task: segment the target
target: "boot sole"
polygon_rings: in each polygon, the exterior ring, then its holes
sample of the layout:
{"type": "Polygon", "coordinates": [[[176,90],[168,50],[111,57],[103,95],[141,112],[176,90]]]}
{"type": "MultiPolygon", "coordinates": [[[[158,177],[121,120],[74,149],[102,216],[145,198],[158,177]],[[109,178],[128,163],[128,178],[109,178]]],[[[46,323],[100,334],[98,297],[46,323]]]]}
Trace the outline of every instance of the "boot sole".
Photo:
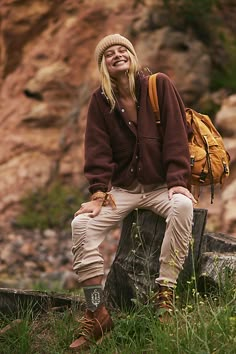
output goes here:
{"type": "Polygon", "coordinates": [[[104,339],[105,339],[111,336],[111,330],[107,332],[101,337],[97,340],[93,342],[88,341],[83,343],[81,346],[73,347],[69,347],[69,350],[74,352],[78,351],[78,352],[82,350],[85,353],[89,353],[89,351],[90,347],[94,345],[98,345],[102,343],[104,339]]]}

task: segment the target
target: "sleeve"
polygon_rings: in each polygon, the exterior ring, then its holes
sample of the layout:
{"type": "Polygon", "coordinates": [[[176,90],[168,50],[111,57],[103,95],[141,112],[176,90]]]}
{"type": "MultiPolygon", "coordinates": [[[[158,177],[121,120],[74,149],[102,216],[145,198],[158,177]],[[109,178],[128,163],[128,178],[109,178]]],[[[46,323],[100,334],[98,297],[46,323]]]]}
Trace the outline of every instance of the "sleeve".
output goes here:
{"type": "Polygon", "coordinates": [[[110,137],[107,128],[104,115],[101,111],[95,94],[93,94],[89,104],[87,117],[87,121],[85,133],[85,158],[84,173],[89,183],[89,190],[92,194],[99,190],[105,192],[108,190],[113,170],[112,151],[110,141],[110,137]]]}
{"type": "Polygon", "coordinates": [[[168,188],[176,186],[182,186],[189,189],[189,184],[191,171],[190,164],[190,157],[188,143],[188,136],[189,130],[187,124],[184,104],[176,88],[167,75],[161,73],[158,76],[157,86],[161,120],[163,135],[163,162],[166,172],[166,180],[168,188]]]}

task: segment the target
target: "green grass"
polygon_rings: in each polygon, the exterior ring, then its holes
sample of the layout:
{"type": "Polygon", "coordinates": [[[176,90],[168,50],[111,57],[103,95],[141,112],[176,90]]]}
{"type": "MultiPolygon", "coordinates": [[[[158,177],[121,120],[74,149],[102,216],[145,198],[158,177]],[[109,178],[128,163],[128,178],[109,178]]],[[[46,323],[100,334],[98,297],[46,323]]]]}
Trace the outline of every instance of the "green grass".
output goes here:
{"type": "MultiPolygon", "coordinates": [[[[182,293],[178,293],[176,301],[176,311],[171,323],[167,324],[160,323],[155,311],[151,304],[143,305],[137,302],[135,308],[129,312],[119,311],[113,311],[112,315],[115,325],[114,329],[109,337],[104,340],[101,344],[92,346],[89,353],[114,354],[142,354],[147,353],[168,354],[172,353],[187,354],[234,354],[236,350],[236,285],[230,282],[211,296],[200,294],[194,289],[192,281],[186,284],[186,290],[182,293]]],[[[41,314],[36,314],[29,308],[26,313],[17,315],[23,321],[0,337],[0,354],[55,354],[70,353],[68,349],[69,345],[73,340],[78,326],[77,317],[81,315],[76,308],[60,313],[51,311],[41,314]]],[[[2,315],[0,323],[1,328],[10,323],[12,319],[2,315]]]]}
{"type": "MultiPolygon", "coordinates": [[[[129,311],[115,311],[111,313],[115,326],[110,336],[99,345],[95,345],[90,348],[89,353],[112,354],[144,354],[148,353],[161,354],[234,354],[236,350],[236,293],[235,274],[229,271],[222,274],[219,269],[219,288],[209,289],[209,285],[202,285],[200,294],[197,285],[197,277],[194,270],[191,280],[186,282],[185,286],[178,286],[176,290],[176,299],[175,312],[171,322],[167,324],[161,324],[151,301],[146,305],[142,304],[139,298],[133,301],[134,305],[133,309],[129,311]]],[[[83,314],[74,308],[61,312],[49,311],[36,315],[30,305],[26,311],[22,311],[17,315],[9,317],[0,314],[0,329],[2,329],[17,317],[23,321],[0,336],[0,354],[62,354],[70,353],[69,348],[70,343],[78,336],[78,320],[83,314]]],[[[132,235],[136,242],[134,246],[143,248],[145,257],[145,248],[141,237],[137,212],[137,219],[132,228],[132,235]]],[[[216,257],[215,264],[216,273],[218,265],[216,257]]],[[[38,288],[43,288],[44,284],[38,284],[38,288]]],[[[147,278],[149,277],[149,270],[147,265],[147,278]]],[[[192,251],[194,242],[190,242],[192,251]]]]}
{"type": "Polygon", "coordinates": [[[70,227],[70,221],[75,211],[78,210],[83,199],[80,191],[74,187],[57,182],[47,188],[45,187],[31,192],[22,199],[22,211],[17,218],[14,225],[19,228],[34,229],[39,228],[41,231],[48,228],[63,229],[70,227]]]}

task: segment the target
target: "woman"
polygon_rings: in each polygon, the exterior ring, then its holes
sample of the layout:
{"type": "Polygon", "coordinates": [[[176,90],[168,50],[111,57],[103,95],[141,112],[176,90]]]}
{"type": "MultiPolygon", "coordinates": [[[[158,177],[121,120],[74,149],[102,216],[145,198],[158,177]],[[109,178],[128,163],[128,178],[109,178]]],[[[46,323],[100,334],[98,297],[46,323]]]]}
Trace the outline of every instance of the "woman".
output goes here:
{"type": "Polygon", "coordinates": [[[72,343],[70,348],[83,348],[89,345],[91,339],[97,340],[113,327],[111,318],[103,302],[102,279],[104,274],[103,265],[103,258],[99,251],[99,246],[109,230],[135,208],[146,208],[166,218],[166,229],[160,256],[160,269],[159,276],[156,280],[158,287],[156,301],[158,308],[165,308],[169,311],[173,310],[173,290],[188,251],[191,232],[194,199],[188,188],[190,172],[188,140],[184,105],[175,87],[165,74],[158,73],[157,89],[160,108],[161,128],[156,124],[148,93],[148,79],[139,69],[137,56],[131,42],[119,34],[112,34],[103,38],[96,47],[95,55],[101,77],[101,86],[93,94],[89,105],[85,141],[85,164],[84,171],[89,183],[90,201],[82,204],[72,223],[72,232],[74,261],[73,267],[84,290],[87,307],[81,336],[72,343]]]}

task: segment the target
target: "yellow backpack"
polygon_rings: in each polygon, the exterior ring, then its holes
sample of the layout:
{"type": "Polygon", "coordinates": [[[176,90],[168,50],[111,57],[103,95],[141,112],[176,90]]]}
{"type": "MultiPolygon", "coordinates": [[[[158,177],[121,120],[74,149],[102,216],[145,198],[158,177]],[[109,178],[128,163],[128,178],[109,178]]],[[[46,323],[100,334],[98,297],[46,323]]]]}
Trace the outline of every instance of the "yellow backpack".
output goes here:
{"type": "MultiPolygon", "coordinates": [[[[200,187],[201,186],[211,185],[211,203],[213,203],[214,193],[214,185],[219,183],[222,184],[225,178],[229,176],[229,165],[230,157],[228,153],[225,149],[222,137],[213,124],[208,115],[201,114],[190,108],[186,108],[186,117],[187,123],[192,127],[193,134],[189,140],[190,161],[191,169],[191,185],[194,186],[194,195],[198,200],[200,187]]],[[[160,124],[160,114],[158,101],[156,80],[157,78],[157,73],[149,76],[149,95],[153,110],[157,118],[155,123],[160,124]]]]}

